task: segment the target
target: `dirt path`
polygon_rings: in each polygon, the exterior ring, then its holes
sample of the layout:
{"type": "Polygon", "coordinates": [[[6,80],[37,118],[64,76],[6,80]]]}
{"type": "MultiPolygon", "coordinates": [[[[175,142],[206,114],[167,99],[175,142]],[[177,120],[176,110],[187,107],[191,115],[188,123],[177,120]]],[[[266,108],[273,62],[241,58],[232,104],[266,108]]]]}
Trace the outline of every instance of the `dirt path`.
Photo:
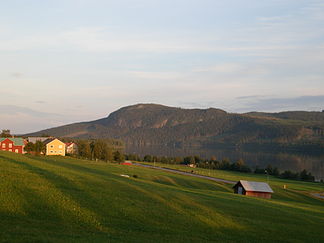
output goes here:
{"type": "Polygon", "coordinates": [[[324,193],[311,193],[312,196],[322,199],[324,199],[324,193]]]}
{"type": "Polygon", "coordinates": [[[235,181],[225,180],[223,179],[206,176],[196,174],[182,171],[173,169],[160,167],[149,165],[137,163],[132,163],[135,165],[148,168],[156,169],[165,171],[180,174],[195,177],[206,179],[214,181],[219,182],[230,184],[234,184],[236,183],[235,181]]]}

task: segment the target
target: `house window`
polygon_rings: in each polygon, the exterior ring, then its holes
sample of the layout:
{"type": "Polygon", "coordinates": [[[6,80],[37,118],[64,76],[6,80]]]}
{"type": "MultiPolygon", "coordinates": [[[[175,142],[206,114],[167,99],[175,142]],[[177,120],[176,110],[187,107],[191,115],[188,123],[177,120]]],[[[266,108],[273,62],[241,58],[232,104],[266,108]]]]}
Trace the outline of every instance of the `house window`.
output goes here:
{"type": "Polygon", "coordinates": [[[54,146],[52,145],[50,145],[50,148],[54,148],[54,146]]]}
{"type": "Polygon", "coordinates": [[[59,153],[61,154],[62,152],[60,149],[59,153]]]}
{"type": "Polygon", "coordinates": [[[9,143],[9,148],[12,148],[12,143],[9,143]]]}
{"type": "Polygon", "coordinates": [[[15,153],[18,153],[19,152],[18,149],[15,149],[15,153]]]}
{"type": "Polygon", "coordinates": [[[60,150],[62,147],[62,145],[59,145],[60,150]]]}
{"type": "Polygon", "coordinates": [[[2,148],[6,148],[6,144],[3,143],[2,146],[2,148]]]}
{"type": "Polygon", "coordinates": [[[50,151],[50,153],[53,153],[53,151],[50,151]]]}
{"type": "Polygon", "coordinates": [[[12,152],[12,149],[9,149],[10,152],[12,152]]]}

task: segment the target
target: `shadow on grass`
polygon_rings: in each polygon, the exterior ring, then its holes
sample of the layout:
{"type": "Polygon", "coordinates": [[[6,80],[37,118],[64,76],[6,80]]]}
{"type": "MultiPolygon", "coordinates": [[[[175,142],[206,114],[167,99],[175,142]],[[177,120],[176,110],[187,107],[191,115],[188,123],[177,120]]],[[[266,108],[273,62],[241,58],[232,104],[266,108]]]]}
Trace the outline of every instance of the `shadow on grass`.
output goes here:
{"type": "MultiPolygon", "coordinates": [[[[53,158],[45,157],[34,157],[29,156],[30,159],[42,162],[43,163],[66,169],[70,169],[74,171],[83,172],[87,174],[91,174],[95,176],[99,176],[103,179],[104,179],[119,178],[119,177],[111,173],[108,178],[107,175],[108,175],[105,171],[92,168],[90,168],[87,166],[78,165],[72,162],[73,163],[66,161],[62,161],[63,158],[59,157],[58,158],[54,157],[53,158]]],[[[66,160],[65,157],[64,160],[66,160]]]]}
{"type": "Polygon", "coordinates": [[[49,203],[47,199],[43,195],[36,193],[28,187],[24,187],[20,185],[21,189],[20,194],[25,199],[21,206],[23,207],[23,213],[6,213],[2,211],[0,213],[0,234],[1,242],[49,242],[53,241],[50,235],[58,235],[63,238],[69,239],[72,234],[71,230],[72,228],[62,216],[63,213],[60,209],[49,203]]]}
{"type": "MultiPolygon", "coordinates": [[[[28,170],[29,172],[38,176],[46,183],[47,182],[54,186],[52,189],[49,185],[48,191],[43,191],[43,196],[37,195],[31,190],[25,189],[24,196],[36,203],[41,203],[43,208],[53,210],[59,210],[60,216],[64,219],[72,218],[74,223],[76,222],[85,229],[93,231],[100,231],[107,232],[107,229],[104,229],[99,221],[99,217],[94,210],[90,209],[89,205],[95,205],[95,201],[91,200],[93,198],[81,188],[66,178],[47,170],[31,165],[27,162],[21,162],[12,158],[5,157],[0,155],[0,157],[10,162],[20,166],[28,170]],[[65,193],[67,189],[69,193],[65,193]],[[57,196],[54,199],[53,196],[57,196]]],[[[49,213],[45,209],[42,213],[49,213]]],[[[29,211],[34,208],[28,208],[29,211]]],[[[58,214],[53,214],[54,216],[58,214]]]]}

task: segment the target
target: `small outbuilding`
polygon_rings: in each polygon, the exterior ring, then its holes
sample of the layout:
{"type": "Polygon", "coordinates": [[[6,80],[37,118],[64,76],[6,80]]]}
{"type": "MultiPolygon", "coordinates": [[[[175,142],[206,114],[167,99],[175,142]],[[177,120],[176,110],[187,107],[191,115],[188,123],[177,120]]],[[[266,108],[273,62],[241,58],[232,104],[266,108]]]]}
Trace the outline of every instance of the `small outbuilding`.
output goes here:
{"type": "Polygon", "coordinates": [[[132,161],[125,161],[120,164],[124,165],[132,165],[132,161]]]}
{"type": "Polygon", "coordinates": [[[258,182],[241,180],[234,185],[234,193],[244,195],[251,196],[255,197],[268,198],[270,199],[273,192],[273,191],[270,186],[266,183],[262,182],[258,182]]]}

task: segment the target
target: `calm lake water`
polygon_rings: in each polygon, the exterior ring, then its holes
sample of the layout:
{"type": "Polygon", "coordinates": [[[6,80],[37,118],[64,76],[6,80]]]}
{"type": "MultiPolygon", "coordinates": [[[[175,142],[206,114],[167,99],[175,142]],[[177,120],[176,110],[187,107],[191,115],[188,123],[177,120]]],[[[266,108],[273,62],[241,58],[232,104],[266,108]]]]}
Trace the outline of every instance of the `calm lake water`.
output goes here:
{"type": "Polygon", "coordinates": [[[315,176],[316,180],[324,179],[324,153],[321,155],[293,154],[294,153],[280,152],[275,153],[271,152],[254,152],[239,150],[210,149],[204,149],[191,147],[181,148],[172,148],[165,146],[143,146],[139,147],[135,146],[126,146],[126,152],[129,153],[139,154],[141,157],[147,154],[159,156],[166,156],[170,157],[181,156],[197,155],[203,158],[210,158],[214,156],[219,160],[227,157],[232,163],[242,158],[246,164],[253,168],[257,166],[264,169],[269,164],[274,167],[278,167],[279,171],[290,170],[295,172],[299,172],[305,169],[310,172],[315,176]]]}

